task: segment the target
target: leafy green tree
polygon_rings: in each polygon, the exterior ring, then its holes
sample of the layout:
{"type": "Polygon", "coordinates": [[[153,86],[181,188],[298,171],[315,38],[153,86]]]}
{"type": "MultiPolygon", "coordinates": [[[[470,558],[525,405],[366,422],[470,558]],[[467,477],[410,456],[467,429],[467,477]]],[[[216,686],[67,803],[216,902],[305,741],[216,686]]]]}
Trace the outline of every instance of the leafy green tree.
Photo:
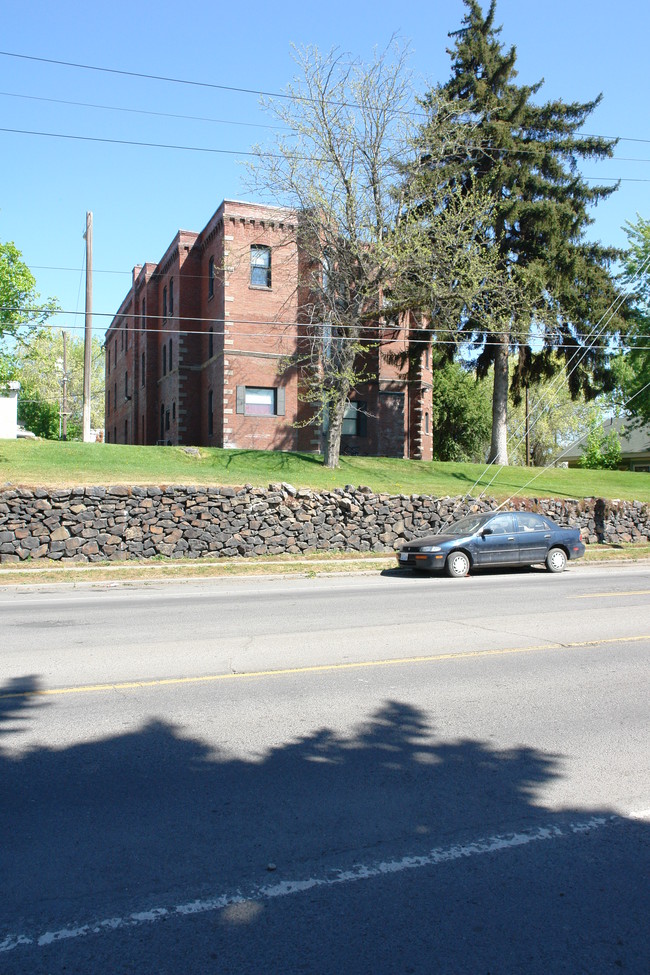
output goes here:
{"type": "MultiPolygon", "coordinates": [[[[472,138],[451,160],[445,159],[437,170],[438,180],[468,192],[479,188],[489,194],[493,206],[489,240],[498,260],[502,294],[486,301],[482,294],[461,320],[457,339],[472,342],[477,350],[477,367],[482,376],[494,367],[493,417],[490,460],[507,465],[507,416],[510,356],[519,350],[521,367],[513,376],[512,391],[517,398],[524,385],[552,375],[560,356],[568,369],[568,384],[572,395],[593,396],[610,381],[599,333],[607,319],[610,334],[621,326],[621,318],[609,313],[619,294],[609,269],[618,252],[586,240],[586,230],[592,222],[589,208],[608,197],[616,188],[588,184],[578,171],[578,161],[612,157],[615,141],[579,134],[601,97],[587,103],[535,102],[543,82],[525,86],[517,83],[516,48],[504,49],[494,22],[497,0],[491,0],[486,14],[477,0],[463,0],[467,9],[462,28],[453,34],[452,76],[441,91],[457,109],[458,117],[472,132],[472,138]]],[[[431,91],[425,102],[438,100],[440,91],[431,91]]]]}
{"type": "Polygon", "coordinates": [[[46,439],[58,439],[61,419],[59,404],[43,399],[37,390],[21,384],[17,415],[18,423],[25,429],[39,437],[46,439]]]}
{"type": "MultiPolygon", "coordinates": [[[[528,398],[530,463],[536,467],[543,467],[562,459],[562,451],[580,439],[593,425],[602,423],[604,416],[604,408],[608,408],[610,404],[602,404],[598,401],[587,401],[581,393],[573,400],[567,385],[561,377],[556,376],[549,380],[542,380],[530,386],[528,398]]],[[[525,396],[513,403],[511,399],[509,410],[510,416],[508,445],[510,462],[522,465],[526,463],[525,441],[526,421],[525,396]]]]}
{"type": "Polygon", "coordinates": [[[457,461],[484,462],[489,447],[491,422],[491,384],[487,379],[477,380],[475,374],[464,369],[460,364],[453,362],[441,362],[433,371],[432,407],[433,459],[441,461],[457,461]]]}
{"type": "Polygon", "coordinates": [[[609,434],[603,430],[601,424],[593,425],[588,435],[579,463],[582,468],[593,469],[606,469],[617,470],[621,461],[621,448],[620,439],[616,430],[610,430],[609,434]]]}
{"type": "MultiPolygon", "coordinates": [[[[28,429],[45,437],[58,439],[60,414],[62,406],[63,356],[63,334],[60,330],[39,329],[16,351],[15,358],[14,376],[21,384],[19,399],[19,420],[28,429]],[[31,423],[39,427],[39,431],[31,423]]],[[[83,426],[83,395],[84,339],[68,334],[66,346],[67,384],[67,439],[81,439],[83,426]]],[[[104,353],[100,340],[94,337],[91,354],[91,426],[102,428],[104,420],[104,353]]]]}
{"type": "Polygon", "coordinates": [[[52,300],[43,303],[37,291],[35,278],[23,261],[21,253],[12,242],[0,243],[0,381],[13,378],[14,366],[14,353],[22,338],[31,330],[43,324],[56,308],[56,302],[52,300]]]}

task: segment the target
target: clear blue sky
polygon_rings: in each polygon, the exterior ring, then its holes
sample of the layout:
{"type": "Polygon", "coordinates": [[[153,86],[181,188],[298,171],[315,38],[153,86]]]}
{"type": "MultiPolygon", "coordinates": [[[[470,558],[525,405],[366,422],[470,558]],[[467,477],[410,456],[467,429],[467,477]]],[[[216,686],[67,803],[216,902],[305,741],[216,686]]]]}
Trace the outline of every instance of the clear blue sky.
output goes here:
{"type": "MultiPolygon", "coordinates": [[[[160,259],[178,228],[200,231],[223,198],[245,198],[237,153],[264,139],[265,129],[235,123],[269,124],[257,96],[96,72],[0,55],[0,128],[230,150],[235,154],[158,149],[0,132],[0,241],[13,240],[34,272],[42,296],[55,296],[66,312],[84,311],[83,277],[85,212],[94,213],[94,329],[101,335],[128,288],[133,265],[160,259]],[[211,121],[164,117],[143,112],[198,116],[211,121]]],[[[448,32],[459,28],[465,9],[461,0],[374,0],[330,0],[325,5],[300,2],[184,4],[112,1],[106,4],[24,0],[4,5],[1,47],[5,52],[258,90],[280,91],[294,74],[291,45],[314,44],[324,51],[334,46],[367,59],[375,46],[384,47],[395,32],[412,45],[412,68],[421,90],[449,78],[448,32]]],[[[497,13],[504,43],[517,45],[519,80],[524,84],[546,79],[539,99],[589,100],[602,91],[604,100],[588,122],[588,132],[621,137],[615,160],[583,167],[585,177],[624,179],[618,192],[595,211],[594,237],[606,243],[624,245],[623,224],[638,213],[650,218],[650,135],[647,68],[650,9],[647,0],[577,2],[573,0],[498,0],[497,13]]],[[[83,326],[83,317],[66,314],[55,319],[63,327],[83,326]]]]}

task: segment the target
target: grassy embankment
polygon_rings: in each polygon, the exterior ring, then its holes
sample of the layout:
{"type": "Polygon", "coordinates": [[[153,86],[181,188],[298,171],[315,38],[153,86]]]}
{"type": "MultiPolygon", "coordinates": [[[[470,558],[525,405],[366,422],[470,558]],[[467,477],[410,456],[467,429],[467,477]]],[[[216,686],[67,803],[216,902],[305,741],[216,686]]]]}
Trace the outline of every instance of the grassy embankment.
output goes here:
{"type": "Polygon", "coordinates": [[[555,468],[545,469],[514,467],[486,469],[485,465],[411,461],[391,458],[342,457],[340,467],[333,472],[325,468],[320,457],[313,454],[200,448],[198,457],[178,447],[144,447],[102,444],[62,443],[49,441],[3,440],[0,444],[0,486],[60,486],[134,484],[253,485],[267,487],[270,483],[287,482],[299,487],[330,490],[336,487],[368,485],[376,493],[403,494],[426,494],[438,497],[482,494],[502,500],[512,496],[572,498],[599,497],[650,502],[650,477],[642,473],[555,468]]]}
{"type": "MultiPolygon", "coordinates": [[[[650,502],[650,477],[639,473],[508,467],[499,471],[472,464],[431,463],[383,458],[343,457],[338,471],[324,469],[321,458],[307,454],[201,448],[198,457],[179,448],[154,447],[0,440],[0,487],[16,487],[136,484],[255,485],[266,487],[271,483],[288,482],[299,488],[330,489],[337,487],[366,485],[379,494],[426,494],[438,497],[483,494],[503,500],[511,496],[572,498],[601,497],[650,502]]],[[[308,575],[351,570],[349,553],[315,553],[298,560],[293,556],[217,560],[149,560],[145,563],[100,564],[72,566],[29,564],[2,567],[0,574],[1,583],[64,581],[68,582],[116,580],[120,578],[143,579],[266,573],[302,573],[308,575]]],[[[644,558],[650,556],[650,545],[600,546],[589,546],[585,560],[644,558]]],[[[377,571],[394,565],[393,556],[379,557],[373,553],[356,558],[354,566],[377,571]]]]}

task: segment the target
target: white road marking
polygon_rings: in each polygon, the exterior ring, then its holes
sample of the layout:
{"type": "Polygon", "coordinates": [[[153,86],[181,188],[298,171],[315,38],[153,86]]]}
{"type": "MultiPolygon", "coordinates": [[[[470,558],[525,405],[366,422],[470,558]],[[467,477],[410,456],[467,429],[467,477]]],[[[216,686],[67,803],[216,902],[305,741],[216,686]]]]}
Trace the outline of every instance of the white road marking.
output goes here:
{"type": "MultiPolygon", "coordinates": [[[[406,856],[398,859],[367,864],[358,864],[347,870],[340,870],[336,874],[299,880],[284,880],[271,884],[254,885],[247,891],[235,890],[169,907],[158,907],[117,917],[111,917],[85,924],[71,924],[54,931],[47,931],[40,934],[7,934],[0,942],[0,953],[12,951],[23,946],[45,947],[61,941],[154,923],[164,918],[181,917],[217,911],[233,905],[266,901],[301,893],[318,888],[325,888],[399,873],[403,871],[429,867],[482,855],[499,853],[538,842],[570,837],[600,829],[611,823],[624,821],[620,816],[593,817],[561,827],[555,824],[502,835],[495,835],[466,844],[434,849],[423,855],[406,856]]],[[[631,815],[631,819],[646,818],[648,811],[631,815]]]]}
{"type": "Polygon", "coordinates": [[[629,813],[629,818],[635,820],[650,821],[650,808],[645,810],[633,812],[629,813]]]}

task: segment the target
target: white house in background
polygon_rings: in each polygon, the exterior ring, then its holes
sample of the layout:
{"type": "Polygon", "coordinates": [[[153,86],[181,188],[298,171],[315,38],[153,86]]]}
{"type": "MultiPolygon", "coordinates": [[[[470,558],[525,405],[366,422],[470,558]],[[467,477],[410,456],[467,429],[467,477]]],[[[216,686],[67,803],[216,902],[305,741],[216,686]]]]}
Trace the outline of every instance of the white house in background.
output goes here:
{"type": "Polygon", "coordinates": [[[18,435],[17,410],[18,393],[20,388],[20,382],[10,382],[0,387],[0,439],[16,439],[18,435]]]}

